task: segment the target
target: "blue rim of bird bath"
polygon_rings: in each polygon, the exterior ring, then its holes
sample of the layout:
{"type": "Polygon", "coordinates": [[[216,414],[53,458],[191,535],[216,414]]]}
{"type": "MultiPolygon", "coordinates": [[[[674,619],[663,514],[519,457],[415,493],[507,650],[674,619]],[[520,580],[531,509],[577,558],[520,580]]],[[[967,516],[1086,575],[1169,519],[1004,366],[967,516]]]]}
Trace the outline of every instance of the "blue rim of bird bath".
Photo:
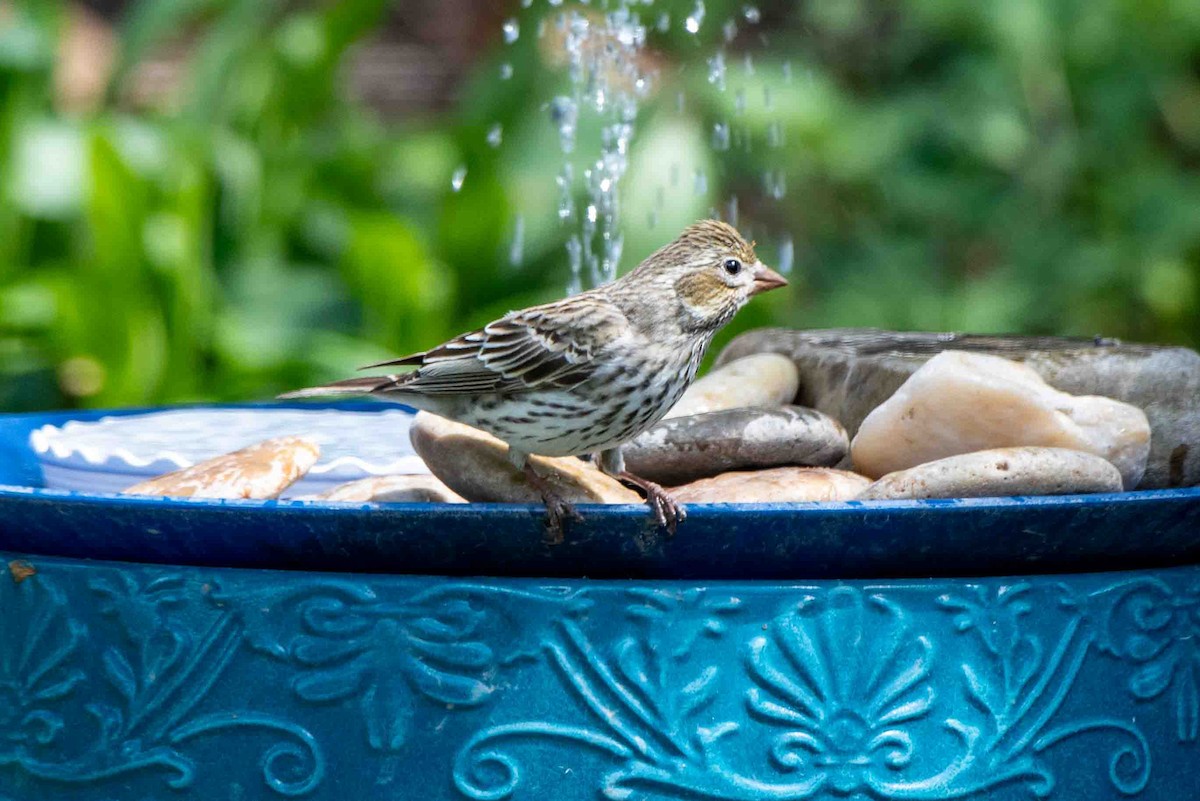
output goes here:
{"type": "MultiPolygon", "coordinates": [[[[1200,487],[1085,495],[938,500],[752,504],[693,504],[674,538],[654,526],[644,505],[580,505],[584,521],[569,524],[565,543],[550,547],[543,542],[543,508],[525,504],[336,503],[308,500],[221,500],[143,497],[45,487],[44,464],[30,445],[30,433],[45,426],[165,412],[157,408],[0,415],[0,550],[52,556],[171,564],[408,574],[620,578],[733,579],[886,578],[1092,572],[1200,563],[1200,487]]],[[[397,405],[367,402],[224,404],[169,409],[290,409],[395,412],[397,405]]]]}

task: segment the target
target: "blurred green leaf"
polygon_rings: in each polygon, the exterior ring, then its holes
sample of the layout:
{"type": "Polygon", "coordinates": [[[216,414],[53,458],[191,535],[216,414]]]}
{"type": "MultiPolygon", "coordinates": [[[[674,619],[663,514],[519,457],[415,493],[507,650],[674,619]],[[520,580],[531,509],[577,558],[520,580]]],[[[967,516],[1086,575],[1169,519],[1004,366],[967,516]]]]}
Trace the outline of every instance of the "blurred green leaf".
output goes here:
{"type": "MultiPolygon", "coordinates": [[[[566,239],[578,226],[559,221],[557,176],[566,160],[580,178],[593,165],[602,137],[596,114],[584,110],[574,154],[563,156],[549,101],[570,91],[556,21],[558,6],[511,2],[481,24],[517,17],[522,35],[507,45],[496,29],[464,31],[463,49],[435,57],[476,60],[447,107],[385,119],[352,93],[356,65],[398,37],[425,47],[441,34],[397,29],[395,5],[382,0],[291,3],[280,0],[133,0],[116,24],[119,41],[107,93],[95,111],[65,111],[59,56],[78,46],[77,10],[62,0],[8,0],[0,19],[0,407],[25,408],[258,397],[343,375],[359,363],[420,349],[517,308],[561,296],[567,281],[566,239]],[[164,95],[146,89],[161,75],[182,76],[164,95]],[[449,181],[459,167],[467,174],[457,193],[449,181]]],[[[702,215],[734,216],[770,264],[789,240],[796,256],[791,288],[755,300],[716,342],[752,325],[860,325],[1076,334],[1200,344],[1200,73],[1200,5],[1192,0],[1017,0],[1011,3],[948,3],[943,0],[760,2],[752,23],[743,0],[707,0],[697,31],[684,30],[696,0],[658,0],[635,9],[649,29],[646,62],[657,78],[638,114],[621,192],[625,270],[702,215]],[[724,83],[710,80],[710,56],[724,53],[724,83]],[[717,125],[728,126],[729,147],[713,147],[717,125]]]]}

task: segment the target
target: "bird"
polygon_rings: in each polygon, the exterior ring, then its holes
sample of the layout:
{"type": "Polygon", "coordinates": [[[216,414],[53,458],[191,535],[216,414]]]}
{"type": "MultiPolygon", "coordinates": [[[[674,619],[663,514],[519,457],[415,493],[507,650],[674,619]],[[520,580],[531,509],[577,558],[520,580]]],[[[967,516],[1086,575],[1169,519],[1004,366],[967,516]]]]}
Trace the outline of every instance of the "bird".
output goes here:
{"type": "Polygon", "coordinates": [[[481,328],[460,335],[426,351],[360,368],[366,370],[411,366],[411,371],[358,377],[283,394],[286,399],[363,394],[391,399],[491,433],[508,445],[508,458],[541,496],[547,508],[547,541],[562,542],[565,519],[581,517],[533,468],[528,456],[592,456],[600,470],[643,494],[658,523],[673,534],[687,512],[662,486],[626,471],[620,448],[662,419],[690,385],[713,338],[754,295],[787,285],[787,279],[758,260],[753,247],[729,223],[705,219],[687,227],[681,234],[618,279],[556,301],[511,312],[481,328]]]}

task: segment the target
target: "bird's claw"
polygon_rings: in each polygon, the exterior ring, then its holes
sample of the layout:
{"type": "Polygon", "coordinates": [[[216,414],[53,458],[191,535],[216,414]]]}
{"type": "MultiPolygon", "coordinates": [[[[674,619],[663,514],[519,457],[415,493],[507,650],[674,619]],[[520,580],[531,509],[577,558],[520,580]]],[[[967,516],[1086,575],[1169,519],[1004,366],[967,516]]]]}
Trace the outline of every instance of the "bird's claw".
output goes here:
{"type": "Polygon", "coordinates": [[[546,508],[546,524],[544,540],[547,545],[558,545],[563,543],[565,538],[565,522],[568,518],[582,523],[583,518],[576,508],[562,496],[527,464],[524,469],[527,480],[540,494],[546,508]]]}
{"type": "Polygon", "coordinates": [[[678,526],[686,517],[686,509],[670,493],[659,484],[639,477],[627,472],[623,472],[617,477],[622,481],[640,489],[645,493],[645,499],[659,525],[665,528],[672,537],[676,532],[678,526]]]}
{"type": "Polygon", "coordinates": [[[552,493],[543,497],[546,507],[546,527],[544,540],[547,545],[561,545],[565,538],[564,534],[565,530],[564,523],[567,518],[580,522],[584,519],[576,508],[560,496],[552,493]]]}

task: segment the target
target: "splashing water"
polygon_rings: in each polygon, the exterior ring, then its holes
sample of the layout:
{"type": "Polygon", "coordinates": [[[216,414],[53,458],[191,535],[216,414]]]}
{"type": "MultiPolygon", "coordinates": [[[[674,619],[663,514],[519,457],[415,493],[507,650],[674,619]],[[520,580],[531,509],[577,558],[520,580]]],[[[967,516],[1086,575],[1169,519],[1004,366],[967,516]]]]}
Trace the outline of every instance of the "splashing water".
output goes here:
{"type": "Polygon", "coordinates": [[[525,225],[523,215],[517,214],[514,219],[513,235],[510,245],[510,263],[515,266],[521,264],[524,254],[524,239],[525,225]]]}
{"type": "Polygon", "coordinates": [[[560,11],[551,23],[562,38],[562,46],[571,92],[554,98],[549,105],[549,116],[558,133],[564,163],[557,179],[559,191],[558,217],[565,224],[579,226],[578,233],[568,241],[568,256],[572,269],[571,286],[595,285],[615,279],[624,243],[620,228],[619,188],[628,166],[629,147],[634,134],[639,104],[650,92],[655,78],[644,57],[647,29],[636,9],[644,0],[612,0],[601,14],[585,7],[560,11]],[[598,156],[578,164],[573,157],[582,118],[598,122],[601,146],[598,156]],[[577,212],[577,195],[584,195],[583,213],[577,212]]]}
{"type": "Polygon", "coordinates": [[[730,128],[728,123],[720,122],[714,124],[712,139],[712,146],[715,151],[725,151],[729,149],[730,145],[730,128]]]}
{"type": "Polygon", "coordinates": [[[780,242],[778,257],[776,269],[783,275],[788,275],[792,272],[794,261],[794,243],[791,235],[786,235],[780,242]]]}
{"type": "Polygon", "coordinates": [[[708,79],[710,83],[716,86],[718,90],[723,92],[726,88],[726,67],[724,53],[718,52],[708,60],[708,79]]]}
{"type": "Polygon", "coordinates": [[[509,19],[504,22],[502,27],[503,37],[506,44],[512,44],[516,42],[519,37],[519,22],[515,19],[509,19]]]}
{"type": "MultiPolygon", "coordinates": [[[[762,97],[762,110],[768,112],[765,135],[776,165],[766,165],[762,174],[762,194],[777,201],[786,196],[786,173],[779,161],[786,141],[770,85],[753,86],[756,67],[753,56],[743,48],[763,17],[757,5],[735,5],[729,18],[707,21],[717,36],[699,36],[709,14],[704,0],[685,0],[675,19],[652,0],[582,0],[573,4],[550,0],[542,4],[521,0],[522,8],[540,5],[547,10],[540,16],[504,19],[501,32],[506,46],[518,43],[522,25],[536,30],[540,49],[553,54],[567,78],[567,88],[548,102],[545,109],[558,141],[563,163],[556,177],[556,214],[567,235],[566,248],[570,275],[568,291],[572,293],[615,279],[624,247],[620,194],[643,101],[654,91],[659,78],[645,49],[648,29],[668,34],[674,27],[694,36],[697,43],[716,38],[714,49],[697,55],[709,83],[720,93],[731,92],[732,116],[711,122],[710,146],[713,153],[749,152],[758,135],[748,106],[762,97]],[[598,133],[599,149],[582,152],[594,142],[592,131],[598,133]]],[[[668,217],[671,199],[690,194],[706,199],[726,167],[710,174],[707,168],[673,162],[654,191],[653,204],[643,219],[650,229],[668,217]]],[[[518,213],[512,222],[509,258],[515,266],[524,256],[525,218],[518,213]]],[[[730,194],[723,199],[712,197],[711,214],[739,224],[739,196],[730,194]]],[[[665,102],[681,117],[703,113],[690,108],[681,89],[665,102]]],[[[791,236],[779,239],[779,269],[790,270],[794,256],[791,236]]],[[[505,133],[497,122],[488,128],[485,141],[494,149],[501,146],[505,133]]],[[[466,177],[465,164],[454,171],[451,187],[459,192],[466,177]]],[[[506,61],[499,66],[501,80],[513,78],[513,65],[506,61]]],[[[792,83],[793,64],[783,61],[783,83],[792,83]]],[[[764,31],[755,33],[759,44],[767,44],[764,31]]]]}

